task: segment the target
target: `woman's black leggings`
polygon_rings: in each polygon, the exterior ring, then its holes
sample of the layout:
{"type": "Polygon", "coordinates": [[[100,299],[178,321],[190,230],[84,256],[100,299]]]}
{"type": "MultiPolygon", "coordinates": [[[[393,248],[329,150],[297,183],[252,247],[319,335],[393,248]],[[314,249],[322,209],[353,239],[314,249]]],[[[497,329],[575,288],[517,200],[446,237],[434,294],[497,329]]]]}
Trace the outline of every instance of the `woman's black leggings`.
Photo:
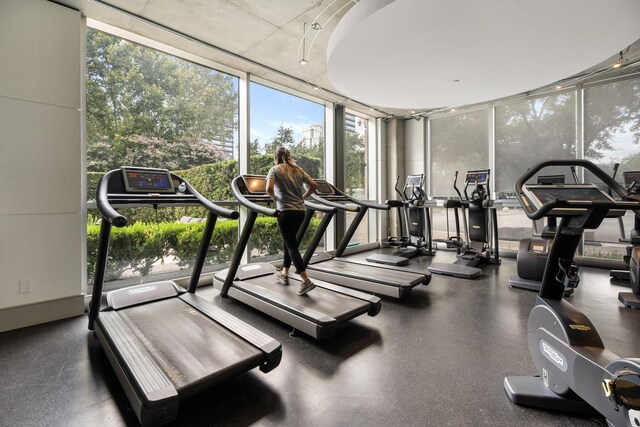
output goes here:
{"type": "Polygon", "coordinates": [[[306,269],[301,256],[298,250],[298,243],[296,237],[298,231],[304,220],[305,211],[288,210],[290,211],[281,211],[281,213],[277,220],[280,231],[284,241],[284,255],[283,268],[290,268],[292,261],[296,268],[296,272],[299,273],[306,269]]]}

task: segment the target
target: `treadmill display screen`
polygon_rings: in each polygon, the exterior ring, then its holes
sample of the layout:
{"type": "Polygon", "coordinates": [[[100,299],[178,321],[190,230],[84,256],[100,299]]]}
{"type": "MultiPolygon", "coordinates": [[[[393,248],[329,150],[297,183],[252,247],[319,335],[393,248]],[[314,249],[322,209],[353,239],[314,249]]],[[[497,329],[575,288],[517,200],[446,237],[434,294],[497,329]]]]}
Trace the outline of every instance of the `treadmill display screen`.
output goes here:
{"type": "Polygon", "coordinates": [[[322,195],[333,195],[334,193],[333,189],[332,188],[329,183],[323,180],[318,180],[316,181],[317,185],[317,194],[322,195]]]}
{"type": "Polygon", "coordinates": [[[175,193],[175,191],[170,173],[166,170],[140,169],[122,168],[126,192],[147,193],[175,193]]]}
{"type": "Polygon", "coordinates": [[[472,185],[487,185],[488,181],[488,177],[489,173],[488,170],[480,170],[476,171],[467,171],[465,178],[465,183],[472,185]]]}
{"type": "Polygon", "coordinates": [[[555,200],[555,199],[573,201],[612,201],[612,199],[595,186],[554,186],[546,185],[544,186],[535,186],[536,188],[529,187],[528,190],[540,204],[555,200]]]}
{"type": "Polygon", "coordinates": [[[636,187],[640,186],[640,171],[632,171],[627,172],[623,172],[623,181],[625,186],[628,187],[635,183],[636,187]]]}
{"type": "Polygon", "coordinates": [[[249,194],[266,194],[266,180],[265,182],[266,177],[262,176],[243,176],[243,179],[246,185],[249,194]]]}

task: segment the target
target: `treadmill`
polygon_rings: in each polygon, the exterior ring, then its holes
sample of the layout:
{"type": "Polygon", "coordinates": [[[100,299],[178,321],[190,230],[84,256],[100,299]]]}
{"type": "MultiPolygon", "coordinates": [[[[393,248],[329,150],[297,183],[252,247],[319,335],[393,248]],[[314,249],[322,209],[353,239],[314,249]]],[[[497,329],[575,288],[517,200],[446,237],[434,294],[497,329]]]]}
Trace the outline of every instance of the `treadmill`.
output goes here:
{"type": "Polygon", "coordinates": [[[282,353],[280,343],[213,304],[199,297],[195,293],[217,218],[238,218],[238,212],[219,207],[200,195],[188,182],[164,169],[123,167],[109,172],[100,179],[96,200],[102,218],[92,297],[89,312],[89,329],[94,331],[110,362],[141,425],[164,425],[177,419],[179,403],[211,387],[256,367],[266,373],[279,365],[282,353]],[[203,205],[209,212],[192,276],[187,291],[172,281],[163,281],[124,288],[103,294],[103,286],[111,227],[125,227],[129,220],[116,211],[115,207],[167,207],[203,205]]]}
{"type": "MultiPolygon", "coordinates": [[[[221,297],[231,297],[293,327],[292,336],[299,331],[318,339],[325,339],[333,336],[338,328],[348,321],[365,313],[371,316],[377,315],[381,308],[381,301],[378,297],[321,280],[314,280],[316,288],[308,294],[300,296],[296,293],[301,282],[300,276],[290,274],[288,286],[280,284],[275,276],[276,268],[270,263],[263,262],[240,265],[242,256],[248,244],[258,213],[276,218],[281,212],[262,205],[273,202],[266,192],[265,175],[241,175],[234,179],[231,186],[234,194],[242,206],[246,207],[247,214],[238,244],[229,268],[214,274],[214,287],[219,290],[221,297]]],[[[334,208],[305,202],[306,206],[313,205],[314,209],[331,215],[336,212],[334,208]]],[[[320,230],[314,236],[314,241],[321,239],[320,230]]],[[[302,238],[299,232],[298,241],[302,238]]]]}
{"type": "Polygon", "coordinates": [[[316,201],[344,212],[348,211],[355,212],[356,215],[334,253],[316,251],[316,247],[308,247],[303,259],[308,263],[307,269],[310,276],[317,279],[326,280],[348,287],[394,298],[402,298],[408,295],[413,288],[421,284],[427,285],[431,277],[429,272],[407,271],[406,267],[389,266],[368,261],[354,256],[370,249],[378,250],[381,244],[364,245],[360,248],[352,249],[353,256],[348,256],[346,252],[350,241],[369,209],[390,210],[391,204],[380,204],[356,199],[349,196],[325,180],[319,179],[315,181],[318,185],[316,193],[311,197],[316,201]]]}

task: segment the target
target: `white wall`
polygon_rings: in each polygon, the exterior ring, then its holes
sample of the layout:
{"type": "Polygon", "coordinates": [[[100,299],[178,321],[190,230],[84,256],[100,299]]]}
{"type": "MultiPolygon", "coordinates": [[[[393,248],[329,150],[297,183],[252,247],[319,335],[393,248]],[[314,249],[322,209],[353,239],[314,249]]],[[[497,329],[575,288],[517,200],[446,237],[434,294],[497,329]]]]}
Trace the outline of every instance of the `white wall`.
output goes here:
{"type": "Polygon", "coordinates": [[[82,80],[81,41],[84,35],[84,25],[80,13],[44,0],[0,0],[0,128],[0,230],[0,331],[83,313],[82,296],[85,264],[83,247],[84,233],[82,182],[83,178],[81,130],[81,88],[82,80]]]}
{"type": "Polygon", "coordinates": [[[410,119],[405,121],[405,160],[404,167],[406,175],[426,173],[425,167],[426,163],[426,146],[425,127],[426,119],[422,117],[420,120],[410,119]]]}

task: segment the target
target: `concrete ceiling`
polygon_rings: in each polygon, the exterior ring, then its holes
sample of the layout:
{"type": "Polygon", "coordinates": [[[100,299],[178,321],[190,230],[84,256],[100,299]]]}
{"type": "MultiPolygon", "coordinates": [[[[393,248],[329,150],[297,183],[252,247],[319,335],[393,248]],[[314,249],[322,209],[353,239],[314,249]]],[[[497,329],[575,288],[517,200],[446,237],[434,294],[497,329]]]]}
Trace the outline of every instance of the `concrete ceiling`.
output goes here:
{"type": "MultiPolygon", "coordinates": [[[[54,0],[60,3],[81,11],[88,18],[156,41],[204,58],[222,65],[246,72],[274,83],[377,117],[400,116],[412,114],[409,109],[370,105],[361,100],[353,100],[339,90],[329,81],[327,69],[327,48],[331,36],[339,21],[359,0],[54,0]],[[304,56],[302,49],[305,22],[307,26],[304,56]],[[299,60],[303,57],[309,62],[305,65],[300,65],[299,60]]],[[[360,0],[364,2],[389,2],[389,0],[360,0]]]]}

